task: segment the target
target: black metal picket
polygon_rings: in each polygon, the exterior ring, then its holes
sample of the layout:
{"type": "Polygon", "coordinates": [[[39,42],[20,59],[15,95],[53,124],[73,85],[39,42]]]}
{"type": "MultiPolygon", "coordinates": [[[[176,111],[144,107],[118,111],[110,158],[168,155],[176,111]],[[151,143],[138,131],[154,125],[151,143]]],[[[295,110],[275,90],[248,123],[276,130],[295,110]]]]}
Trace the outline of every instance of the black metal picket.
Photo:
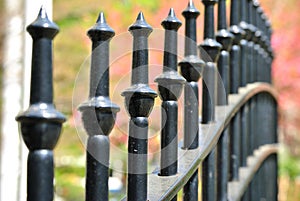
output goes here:
{"type": "Polygon", "coordinates": [[[92,55],[91,66],[90,81],[89,100],[80,105],[79,109],[82,113],[82,117],[83,123],[88,135],[89,135],[87,144],[86,179],[86,199],[91,201],[102,200],[108,200],[108,192],[109,160],[110,141],[108,136],[112,129],[115,123],[116,113],[120,110],[118,106],[112,103],[109,98],[109,42],[115,33],[107,24],[103,13],[101,12],[95,25],[88,31],[88,35],[92,41],[92,55]],[[102,177],[102,181],[98,179],[102,177]]]}
{"type": "Polygon", "coordinates": [[[28,160],[27,181],[27,201],[40,201],[53,200],[53,181],[54,175],[53,154],[53,150],[58,140],[61,130],[62,124],[65,120],[64,116],[56,110],[53,104],[52,66],[52,40],[58,32],[58,28],[56,24],[50,21],[47,16],[45,9],[41,8],[37,18],[34,22],[27,27],[27,30],[32,37],[33,41],[32,61],[31,82],[30,105],[27,110],[16,117],[16,120],[20,122],[21,133],[24,141],[29,150],[28,160]]]}
{"type": "MultiPolygon", "coordinates": [[[[162,24],[165,31],[163,72],[155,80],[158,84],[158,89],[162,104],[161,153],[159,173],[147,174],[148,134],[148,118],[152,110],[157,93],[149,87],[148,74],[148,38],[153,29],[146,21],[141,11],[138,15],[136,22],[128,28],[133,37],[132,68],[131,86],[121,93],[125,98],[125,106],[130,116],[129,127],[128,152],[127,201],[163,200],[177,200],[177,193],[183,188],[183,201],[199,200],[199,194],[204,201],[244,200],[277,200],[277,112],[276,93],[271,85],[271,69],[273,53],[270,41],[272,32],[270,23],[259,4],[256,0],[231,0],[230,27],[226,24],[226,0],[202,0],[205,8],[204,23],[204,40],[199,46],[200,54],[197,53],[196,20],[200,13],[190,0],[187,7],[182,13],[185,19],[185,52],[183,60],[177,63],[177,32],[181,25],[175,14],[174,9],[170,9],[169,14],[162,24]],[[182,147],[178,147],[178,110],[177,101],[184,88],[184,135],[182,147]],[[202,114],[199,118],[198,81],[202,76],[202,114]],[[216,34],[214,24],[214,5],[218,4],[218,26],[216,34]],[[199,172],[202,178],[200,194],[198,184],[199,172]],[[204,59],[204,54],[210,55],[210,60],[204,59]],[[176,71],[179,65],[181,75],[176,71]]],[[[29,109],[17,116],[16,120],[20,122],[22,136],[29,150],[28,166],[27,201],[53,201],[53,180],[54,176],[53,151],[66,117],[54,109],[52,82],[52,40],[58,31],[58,27],[48,19],[45,11],[42,7],[37,18],[27,29],[33,39],[32,72],[30,102],[29,109]]],[[[108,136],[115,123],[116,113],[121,109],[109,99],[109,43],[115,32],[107,24],[103,13],[101,12],[95,25],[87,32],[92,42],[92,53],[89,96],[87,101],[79,105],[85,129],[88,135],[86,171],[86,201],[104,201],[109,199],[108,174],[110,141],[108,136]]]]}

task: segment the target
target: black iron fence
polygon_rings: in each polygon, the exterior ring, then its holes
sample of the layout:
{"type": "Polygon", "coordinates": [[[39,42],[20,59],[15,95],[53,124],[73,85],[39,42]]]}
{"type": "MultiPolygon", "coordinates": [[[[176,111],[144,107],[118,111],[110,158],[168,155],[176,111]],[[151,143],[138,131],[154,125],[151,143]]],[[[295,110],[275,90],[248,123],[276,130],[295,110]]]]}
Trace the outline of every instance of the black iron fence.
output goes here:
{"type": "MultiPolygon", "coordinates": [[[[130,115],[129,126],[128,151],[127,200],[131,201],[160,200],[177,200],[177,193],[183,188],[183,200],[198,200],[200,191],[204,201],[241,200],[269,200],[277,200],[277,116],[276,93],[271,85],[271,68],[273,57],[270,41],[272,30],[269,22],[257,1],[249,0],[230,0],[230,27],[226,20],[226,0],[202,0],[205,7],[204,22],[204,39],[197,51],[196,20],[200,14],[191,0],[182,14],[185,19],[185,58],[178,63],[177,58],[177,31],[182,24],[176,17],[175,12],[171,9],[166,19],[161,22],[165,32],[163,70],[155,79],[158,84],[158,93],[150,88],[148,78],[148,37],[153,29],[146,21],[141,11],[138,16],[135,23],[130,26],[129,30],[133,37],[132,66],[131,86],[123,91],[126,109],[130,115]],[[161,98],[162,121],[161,136],[160,169],[147,175],[148,131],[148,117],[158,94],[161,98]],[[184,137],[182,142],[178,143],[178,99],[184,90],[184,137]],[[202,82],[202,114],[199,118],[199,105],[198,84],[200,77],[202,82]],[[215,3],[218,7],[217,31],[215,34],[214,17],[215,3]],[[203,54],[209,54],[210,60],[203,60],[203,54]],[[181,75],[176,71],[179,65],[181,75]]],[[[37,19],[26,28],[33,38],[32,72],[30,102],[30,107],[16,118],[20,123],[22,136],[29,150],[28,166],[27,201],[53,201],[53,149],[59,137],[65,117],[54,108],[52,93],[52,41],[58,31],[58,27],[48,19],[45,11],[42,7],[37,19]]],[[[92,42],[92,51],[89,95],[88,100],[79,106],[85,129],[88,135],[86,167],[86,201],[108,200],[108,182],[109,150],[110,144],[109,135],[115,124],[116,115],[120,108],[109,99],[109,43],[115,33],[106,22],[104,14],[100,13],[97,23],[87,32],[92,42]]]]}

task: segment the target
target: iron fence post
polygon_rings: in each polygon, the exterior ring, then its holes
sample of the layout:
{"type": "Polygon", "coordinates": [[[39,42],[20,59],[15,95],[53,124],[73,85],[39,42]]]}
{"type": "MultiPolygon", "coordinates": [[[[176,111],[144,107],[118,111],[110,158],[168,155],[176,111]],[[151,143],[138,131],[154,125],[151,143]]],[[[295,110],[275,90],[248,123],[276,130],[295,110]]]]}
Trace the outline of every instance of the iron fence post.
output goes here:
{"type": "MultiPolygon", "coordinates": [[[[178,106],[177,101],[181,94],[185,80],[184,78],[177,73],[177,31],[181,25],[181,23],[176,16],[173,8],[171,8],[167,17],[161,24],[165,30],[164,56],[163,65],[163,73],[154,79],[158,84],[159,95],[162,100],[161,109],[161,116],[162,114],[161,123],[162,127],[161,134],[161,148],[160,171],[160,176],[169,176],[177,174],[178,164],[177,158],[178,156],[178,106]]],[[[177,200],[177,196],[176,196],[171,200],[177,200]]]]}
{"type": "MultiPolygon", "coordinates": [[[[205,66],[203,71],[202,94],[202,118],[201,123],[206,124],[215,122],[215,108],[216,94],[217,74],[216,63],[218,59],[222,45],[215,40],[214,19],[214,5],[219,1],[215,0],[201,0],[205,7],[204,30],[204,40],[199,47],[203,48],[208,54],[212,60],[207,62],[205,66]]],[[[214,148],[204,160],[202,164],[202,200],[213,201],[216,199],[217,188],[216,187],[216,148],[214,148]]]]}
{"type": "MultiPolygon", "coordinates": [[[[200,79],[203,68],[205,64],[204,61],[199,58],[197,54],[197,37],[196,20],[200,13],[195,7],[193,2],[194,1],[190,0],[186,9],[182,13],[185,19],[185,53],[184,58],[179,64],[181,73],[186,80],[184,91],[184,130],[183,149],[194,149],[198,148],[199,144],[199,105],[198,84],[198,80],[200,79]]],[[[184,187],[183,192],[183,200],[187,201],[198,200],[198,170],[196,170],[192,177],[189,180],[184,187]]]]}
{"type": "MultiPolygon", "coordinates": [[[[241,61],[240,63],[241,55],[241,47],[240,49],[241,41],[246,33],[241,29],[240,24],[240,0],[231,0],[230,26],[230,32],[234,35],[233,44],[230,53],[230,93],[237,94],[239,88],[241,84],[241,61]]],[[[240,157],[241,151],[241,145],[240,141],[241,137],[240,135],[241,127],[241,114],[239,111],[234,117],[231,124],[230,129],[230,163],[229,178],[231,181],[240,179],[239,178],[240,157]]]]}
{"type": "MultiPolygon", "coordinates": [[[[254,24],[253,7],[253,0],[248,0],[248,5],[247,3],[248,9],[248,21],[251,28],[251,42],[249,43],[250,53],[250,59],[249,57],[250,67],[250,83],[252,83],[256,82],[256,76],[255,78],[256,70],[256,65],[257,65],[256,61],[257,55],[257,50],[256,52],[257,47],[256,43],[257,39],[255,34],[257,29],[254,24]]],[[[254,153],[255,147],[255,143],[256,123],[255,125],[256,117],[256,98],[252,97],[249,102],[250,106],[249,111],[250,109],[250,120],[249,141],[249,154],[253,155],[254,153]]],[[[249,186],[248,190],[249,194],[249,200],[254,200],[255,198],[255,187],[252,180],[249,186]]]]}
{"type": "Polygon", "coordinates": [[[147,170],[148,138],[148,117],[152,110],[154,104],[154,100],[157,95],[157,93],[148,86],[148,37],[152,31],[152,28],[145,20],[142,12],[140,12],[134,24],[129,27],[129,30],[133,36],[132,74],[131,87],[122,92],[122,96],[124,96],[126,109],[130,115],[128,147],[128,167],[127,190],[127,200],[134,201],[143,201],[147,200],[147,170]]]}
{"type": "Polygon", "coordinates": [[[268,77],[267,82],[272,83],[272,65],[274,54],[273,55],[273,50],[271,44],[272,27],[271,26],[270,20],[266,17],[265,19],[266,33],[268,41],[267,45],[268,47],[267,46],[267,50],[269,57],[267,58],[269,58],[267,63],[268,71],[268,77]]]}
{"type": "Polygon", "coordinates": [[[16,119],[20,124],[21,133],[24,141],[29,150],[27,165],[27,201],[52,201],[54,197],[54,192],[53,183],[54,173],[53,150],[59,138],[61,132],[62,124],[65,120],[65,117],[55,109],[53,102],[52,60],[52,40],[58,32],[58,26],[49,20],[45,9],[42,7],[39,12],[37,19],[26,28],[32,37],[33,41],[31,78],[30,99],[30,106],[26,111],[18,115],[16,119]]]}
{"type": "Polygon", "coordinates": [[[258,80],[259,65],[261,58],[260,52],[261,54],[260,47],[262,33],[259,28],[258,25],[258,17],[257,12],[258,2],[253,0],[252,3],[252,22],[255,28],[254,35],[254,55],[255,55],[254,58],[258,58],[254,60],[254,65],[253,63],[254,69],[254,81],[257,82],[258,80]]]}
{"type": "Polygon", "coordinates": [[[86,131],[88,135],[86,163],[86,186],[85,201],[104,201],[109,199],[109,190],[108,186],[109,170],[109,160],[110,144],[109,135],[115,123],[116,114],[120,109],[116,104],[112,103],[109,97],[109,43],[115,32],[110,28],[106,22],[103,12],[101,12],[94,26],[88,30],[87,34],[92,42],[92,51],[90,75],[89,98],[88,100],[80,105],[79,109],[82,113],[82,120],[86,131]]]}
{"type": "MultiPolygon", "coordinates": [[[[217,105],[223,106],[228,104],[228,94],[230,90],[230,85],[229,80],[230,82],[229,68],[230,64],[229,57],[229,51],[232,45],[233,36],[228,30],[226,19],[226,0],[219,0],[218,7],[218,31],[216,34],[216,39],[222,46],[222,47],[218,61],[218,71],[222,80],[218,79],[218,82],[223,81],[217,85],[217,105]]],[[[223,167],[221,168],[217,168],[217,201],[227,201],[227,188],[229,164],[228,158],[229,154],[229,127],[227,126],[222,133],[217,146],[217,167],[223,167]]]]}
{"type": "MultiPolygon", "coordinates": [[[[246,0],[241,0],[240,3],[240,11],[241,15],[240,20],[240,26],[243,30],[245,33],[244,37],[241,41],[241,55],[240,59],[241,71],[241,87],[245,87],[249,81],[248,82],[249,74],[249,68],[247,60],[248,55],[249,51],[248,41],[250,37],[250,31],[251,31],[247,22],[247,13],[246,0]]],[[[247,166],[248,147],[248,143],[249,139],[248,129],[249,105],[245,104],[241,109],[241,150],[240,165],[243,167],[247,166]]]]}

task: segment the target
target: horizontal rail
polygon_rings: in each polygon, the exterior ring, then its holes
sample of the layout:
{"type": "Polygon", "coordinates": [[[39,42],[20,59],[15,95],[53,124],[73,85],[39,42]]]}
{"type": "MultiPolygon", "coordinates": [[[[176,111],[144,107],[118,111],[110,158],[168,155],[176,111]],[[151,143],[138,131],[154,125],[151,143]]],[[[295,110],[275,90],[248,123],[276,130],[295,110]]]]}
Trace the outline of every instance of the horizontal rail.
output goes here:
{"type": "Polygon", "coordinates": [[[240,201],[248,186],[252,180],[255,174],[266,158],[267,158],[271,155],[277,153],[279,148],[278,144],[268,144],[262,146],[258,149],[254,151],[254,156],[249,156],[247,159],[247,167],[242,167],[239,169],[240,173],[240,176],[239,181],[235,181],[231,182],[228,183],[228,201],[240,201]]]}
{"type": "Polygon", "coordinates": [[[181,149],[183,143],[179,143],[178,160],[178,173],[173,176],[159,176],[157,170],[149,175],[149,183],[148,200],[152,201],[161,200],[171,200],[183,187],[199,166],[205,157],[210,153],[217,143],[220,136],[225,127],[229,124],[230,121],[234,116],[247,101],[257,94],[262,93],[268,93],[276,99],[277,98],[277,94],[270,84],[262,83],[252,83],[254,84],[249,84],[245,87],[239,89],[239,94],[229,95],[229,104],[226,106],[216,106],[216,121],[212,123],[208,124],[200,124],[199,131],[199,148],[192,150],[187,150],[181,149]]]}

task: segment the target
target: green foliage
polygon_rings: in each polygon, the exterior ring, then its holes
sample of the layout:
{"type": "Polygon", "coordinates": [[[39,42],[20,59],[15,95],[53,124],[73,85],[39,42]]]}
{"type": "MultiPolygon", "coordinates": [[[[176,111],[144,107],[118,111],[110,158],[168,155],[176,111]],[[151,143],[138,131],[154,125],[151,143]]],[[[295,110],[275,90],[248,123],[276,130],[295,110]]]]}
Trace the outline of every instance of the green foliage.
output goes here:
{"type": "Polygon", "coordinates": [[[64,27],[62,28],[73,26],[77,24],[80,19],[80,16],[76,15],[71,13],[71,14],[68,15],[68,16],[57,21],[56,20],[56,24],[60,27],[64,27]]]}
{"type": "Polygon", "coordinates": [[[159,6],[159,1],[157,0],[150,0],[152,1],[146,0],[138,0],[140,1],[134,0],[121,0],[123,1],[118,1],[114,2],[113,7],[117,9],[122,12],[126,13],[126,11],[129,11],[133,9],[134,8],[147,8],[147,10],[153,12],[157,10],[159,6]]]}
{"type": "Polygon", "coordinates": [[[291,178],[290,179],[294,180],[298,177],[296,176],[300,176],[300,158],[298,157],[293,156],[290,154],[289,154],[287,150],[282,150],[279,156],[279,171],[280,175],[287,175],[291,178]]]}
{"type": "Polygon", "coordinates": [[[82,185],[84,181],[85,169],[84,167],[65,166],[63,167],[59,167],[55,169],[56,181],[56,192],[60,197],[64,197],[65,200],[72,201],[80,201],[84,200],[84,185],[82,185]]]}

